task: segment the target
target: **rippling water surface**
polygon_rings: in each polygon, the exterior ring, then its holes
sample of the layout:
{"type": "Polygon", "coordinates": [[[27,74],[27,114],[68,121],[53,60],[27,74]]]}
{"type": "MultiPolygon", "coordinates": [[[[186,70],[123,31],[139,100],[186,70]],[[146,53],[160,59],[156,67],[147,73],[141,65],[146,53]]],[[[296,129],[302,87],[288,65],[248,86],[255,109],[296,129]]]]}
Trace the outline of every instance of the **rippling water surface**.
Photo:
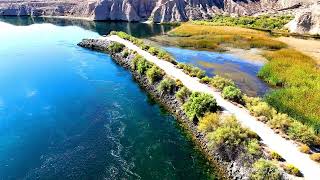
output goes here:
{"type": "Polygon", "coordinates": [[[215,173],[203,156],[195,149],[192,143],[173,118],[147,96],[132,79],[130,73],[114,63],[108,55],[89,51],[75,46],[82,38],[97,37],[111,30],[124,30],[141,37],[165,32],[169,28],[161,26],[149,26],[144,24],[112,23],[99,23],[76,21],[52,20],[21,18],[4,18],[0,24],[0,179],[140,179],[210,179],[215,178],[215,173]]]}

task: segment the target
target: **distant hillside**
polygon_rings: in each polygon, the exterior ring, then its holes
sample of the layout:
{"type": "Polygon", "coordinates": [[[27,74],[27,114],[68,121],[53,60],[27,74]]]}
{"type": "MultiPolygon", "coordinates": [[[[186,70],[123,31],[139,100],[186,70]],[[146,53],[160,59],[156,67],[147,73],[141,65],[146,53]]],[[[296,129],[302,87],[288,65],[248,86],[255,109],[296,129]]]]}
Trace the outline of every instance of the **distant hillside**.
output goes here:
{"type": "MultiPolygon", "coordinates": [[[[24,15],[39,16],[64,16],[85,17],[94,20],[113,20],[136,21],[140,21],[151,20],[155,22],[163,22],[184,21],[200,19],[206,19],[210,18],[216,14],[245,15],[274,14],[289,13],[295,15],[300,13],[303,11],[310,11],[311,4],[316,4],[318,0],[64,0],[20,0],[16,1],[4,0],[0,0],[0,15],[7,15],[20,16],[24,15]]],[[[298,33],[303,31],[310,32],[307,30],[303,30],[296,28],[298,33]]]]}

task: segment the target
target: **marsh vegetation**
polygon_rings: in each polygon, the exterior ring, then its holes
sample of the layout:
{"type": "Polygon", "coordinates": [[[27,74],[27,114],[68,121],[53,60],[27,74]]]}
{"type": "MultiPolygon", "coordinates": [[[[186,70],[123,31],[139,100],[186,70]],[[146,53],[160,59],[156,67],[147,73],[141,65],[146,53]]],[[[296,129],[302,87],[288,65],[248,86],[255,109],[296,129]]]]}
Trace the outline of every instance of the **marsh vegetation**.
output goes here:
{"type": "MultiPolygon", "coordinates": [[[[254,20],[246,17],[237,19],[229,17],[225,18],[219,16],[210,21],[201,21],[185,23],[169,32],[167,37],[164,41],[169,44],[187,48],[205,49],[215,51],[224,51],[229,46],[243,49],[258,48],[264,50],[263,55],[268,61],[262,68],[258,74],[260,78],[272,86],[277,88],[265,95],[265,101],[279,112],[286,113],[291,117],[313,128],[314,132],[320,133],[320,74],[319,69],[315,61],[311,58],[294,49],[288,48],[286,44],[275,39],[269,33],[235,26],[236,25],[242,26],[243,22],[249,21],[252,22],[252,26],[260,26],[259,23],[267,17],[254,20]],[[221,25],[231,25],[229,26],[219,26],[221,25]]],[[[273,26],[280,28],[290,17],[284,17],[277,20],[280,25],[266,25],[266,27],[273,28],[273,26]]],[[[219,80],[212,83],[213,86],[221,90],[225,87],[220,84],[214,84],[221,81],[218,76],[213,78],[219,80]]],[[[266,24],[273,24],[269,22],[276,19],[267,18],[266,24]]],[[[210,79],[204,78],[202,82],[208,83],[210,79]]]]}

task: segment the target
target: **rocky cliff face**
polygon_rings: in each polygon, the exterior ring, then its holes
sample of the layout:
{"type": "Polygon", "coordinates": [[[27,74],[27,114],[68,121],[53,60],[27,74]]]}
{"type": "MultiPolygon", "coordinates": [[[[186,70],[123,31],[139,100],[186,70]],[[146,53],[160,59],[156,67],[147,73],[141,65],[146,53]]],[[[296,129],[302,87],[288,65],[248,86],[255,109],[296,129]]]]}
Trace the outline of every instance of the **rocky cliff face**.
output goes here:
{"type": "MultiPolygon", "coordinates": [[[[64,16],[85,17],[94,20],[112,20],[135,21],[140,21],[151,20],[155,22],[164,22],[183,21],[199,19],[207,19],[217,14],[246,15],[254,15],[264,13],[269,13],[288,12],[292,14],[301,14],[300,9],[310,10],[311,4],[315,4],[319,0],[64,0],[19,0],[15,1],[7,0],[0,0],[0,15],[10,15],[55,16],[64,16]]],[[[314,31],[314,27],[319,25],[319,18],[314,17],[314,15],[309,15],[313,17],[308,19],[308,15],[300,16],[299,23],[295,23],[299,26],[305,23],[312,23],[310,31],[314,31]]],[[[295,31],[300,32],[297,27],[295,31]]],[[[317,14],[314,10],[312,14],[317,14]]]]}
{"type": "Polygon", "coordinates": [[[205,19],[209,18],[216,13],[224,13],[240,15],[251,15],[263,11],[269,10],[275,7],[287,6],[287,4],[282,1],[299,1],[297,0],[215,0],[77,0],[69,0],[65,1],[53,0],[22,0],[18,1],[0,0],[0,15],[29,15],[38,16],[42,15],[53,16],[71,16],[88,17],[95,20],[113,20],[140,21],[150,19],[156,22],[185,21],[192,19],[205,19]]]}
{"type": "Polygon", "coordinates": [[[290,22],[287,26],[287,28],[291,31],[289,32],[293,32],[301,34],[307,33],[312,34],[316,34],[320,35],[320,2],[313,5],[309,8],[300,10],[298,11],[296,16],[295,19],[290,22]]]}

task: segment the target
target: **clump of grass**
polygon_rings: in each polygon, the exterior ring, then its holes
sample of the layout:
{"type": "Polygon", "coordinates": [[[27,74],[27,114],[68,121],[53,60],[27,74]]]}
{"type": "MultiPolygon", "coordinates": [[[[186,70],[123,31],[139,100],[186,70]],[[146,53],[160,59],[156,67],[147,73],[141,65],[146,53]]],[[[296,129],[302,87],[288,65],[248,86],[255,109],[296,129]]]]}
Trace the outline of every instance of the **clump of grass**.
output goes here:
{"type": "Polygon", "coordinates": [[[146,75],[150,83],[153,83],[159,80],[163,77],[164,73],[162,70],[155,65],[154,65],[146,71],[146,75]]]}
{"type": "Polygon", "coordinates": [[[273,118],[273,117],[276,113],[276,111],[265,102],[260,102],[255,105],[251,106],[248,107],[248,108],[252,115],[258,117],[263,116],[267,118],[269,120],[273,118]]]}
{"type": "Polygon", "coordinates": [[[204,71],[197,67],[192,66],[194,65],[182,63],[178,63],[177,66],[179,69],[183,69],[184,72],[189,75],[193,77],[198,77],[200,79],[204,77],[205,75],[205,71],[204,71]]]}
{"type": "Polygon", "coordinates": [[[301,176],[301,174],[300,170],[293,165],[291,164],[285,164],[283,168],[285,172],[286,172],[292,175],[297,176],[301,176]]]}
{"type": "Polygon", "coordinates": [[[274,129],[278,129],[282,130],[287,131],[293,121],[289,116],[288,118],[288,115],[280,113],[276,114],[274,114],[272,119],[270,119],[270,121],[268,123],[269,126],[274,129]]]}
{"type": "Polygon", "coordinates": [[[200,82],[203,83],[207,84],[211,83],[212,80],[213,79],[207,76],[204,77],[200,79],[200,82]]]}
{"type": "Polygon", "coordinates": [[[281,174],[277,167],[269,161],[262,159],[259,160],[253,164],[253,168],[254,170],[251,175],[250,178],[253,180],[265,180],[263,179],[276,180],[281,179],[281,174]]]}
{"type": "Polygon", "coordinates": [[[225,86],[227,87],[223,88],[222,95],[223,98],[239,103],[242,103],[243,101],[242,97],[242,93],[240,89],[234,86],[225,86]]]}
{"type": "Polygon", "coordinates": [[[282,156],[277,153],[278,152],[273,151],[270,153],[270,155],[273,160],[281,161],[284,159],[281,157],[282,156]]]}
{"type": "Polygon", "coordinates": [[[211,79],[210,84],[214,87],[220,90],[223,90],[225,87],[230,86],[235,86],[234,82],[232,80],[224,78],[220,76],[217,75],[215,76],[211,79]]]}
{"type": "Polygon", "coordinates": [[[121,50],[123,50],[125,46],[122,44],[117,42],[113,42],[107,47],[108,51],[109,51],[113,53],[118,53],[123,51],[121,50]]]}
{"type": "Polygon", "coordinates": [[[262,154],[261,149],[261,147],[259,141],[256,139],[251,139],[247,142],[246,147],[246,149],[248,153],[249,154],[253,156],[258,156],[262,154]]]}
{"type": "Polygon", "coordinates": [[[176,96],[176,97],[180,102],[185,103],[185,102],[189,97],[191,95],[191,91],[185,87],[181,87],[183,88],[180,88],[178,92],[177,92],[175,96],[176,96]]]}
{"type": "Polygon", "coordinates": [[[315,153],[311,155],[310,154],[310,159],[312,159],[312,160],[317,162],[320,163],[320,153],[315,153]]]}
{"type": "Polygon", "coordinates": [[[287,132],[290,138],[301,142],[308,145],[314,145],[316,142],[317,136],[316,136],[314,131],[312,128],[308,127],[297,121],[291,123],[290,127],[289,127],[287,132]]]}
{"type": "Polygon", "coordinates": [[[310,147],[304,144],[300,146],[299,149],[300,152],[308,154],[310,153],[310,147]]]}
{"type": "Polygon", "coordinates": [[[122,57],[125,58],[126,58],[130,55],[130,51],[127,49],[125,49],[122,53],[122,57]]]}
{"type": "Polygon", "coordinates": [[[212,132],[218,128],[221,124],[220,115],[216,113],[206,113],[204,117],[200,119],[198,126],[198,130],[201,132],[205,133],[212,132]]]}

